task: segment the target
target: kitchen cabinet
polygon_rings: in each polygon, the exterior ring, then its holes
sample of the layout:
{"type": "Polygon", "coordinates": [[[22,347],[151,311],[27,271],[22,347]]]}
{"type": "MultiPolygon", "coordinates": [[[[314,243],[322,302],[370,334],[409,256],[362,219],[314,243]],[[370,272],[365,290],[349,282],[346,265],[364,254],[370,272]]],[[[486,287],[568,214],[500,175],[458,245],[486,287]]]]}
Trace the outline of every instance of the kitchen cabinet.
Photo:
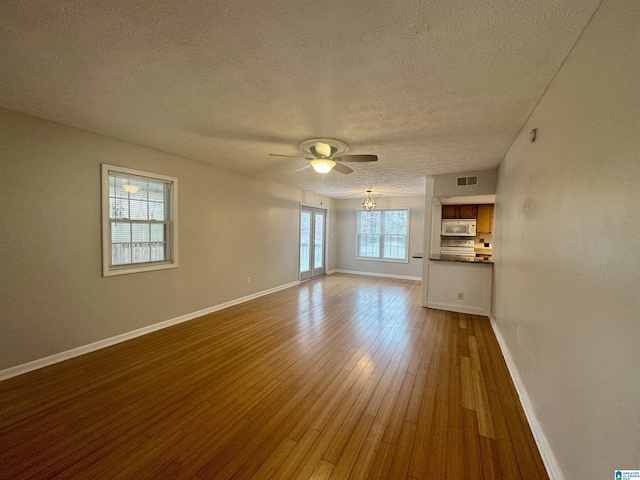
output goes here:
{"type": "Polygon", "coordinates": [[[475,219],[477,215],[477,205],[442,205],[442,219],[475,219]]]}
{"type": "Polygon", "coordinates": [[[459,219],[476,219],[477,213],[477,206],[475,205],[460,205],[460,209],[459,213],[460,215],[459,219]]]}
{"type": "Polygon", "coordinates": [[[460,218],[459,215],[459,205],[443,205],[442,208],[442,218],[445,219],[456,219],[460,218]]]}
{"type": "Polygon", "coordinates": [[[442,205],[442,219],[477,219],[477,233],[492,233],[493,227],[494,205],[490,204],[472,205],[442,205]]]}
{"type": "Polygon", "coordinates": [[[484,233],[488,234],[492,233],[493,224],[494,206],[495,205],[488,204],[484,205],[477,205],[477,222],[476,229],[477,233],[484,233]]]}

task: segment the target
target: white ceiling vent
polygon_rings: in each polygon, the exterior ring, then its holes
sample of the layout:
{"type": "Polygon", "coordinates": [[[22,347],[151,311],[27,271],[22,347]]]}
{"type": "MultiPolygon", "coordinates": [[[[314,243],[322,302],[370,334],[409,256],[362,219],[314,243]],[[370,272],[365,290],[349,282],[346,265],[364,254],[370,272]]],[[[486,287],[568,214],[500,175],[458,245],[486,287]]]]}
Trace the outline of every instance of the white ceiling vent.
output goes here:
{"type": "Polygon", "coordinates": [[[476,176],[470,176],[466,177],[457,177],[456,180],[456,185],[460,187],[461,186],[477,186],[478,184],[478,177],[476,176]]]}

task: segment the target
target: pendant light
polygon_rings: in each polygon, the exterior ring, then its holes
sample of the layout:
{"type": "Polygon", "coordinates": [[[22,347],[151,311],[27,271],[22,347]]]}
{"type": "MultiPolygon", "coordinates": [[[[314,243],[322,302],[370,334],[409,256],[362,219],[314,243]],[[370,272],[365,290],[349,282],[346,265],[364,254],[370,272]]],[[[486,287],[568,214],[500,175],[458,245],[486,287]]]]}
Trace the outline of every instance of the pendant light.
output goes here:
{"type": "Polygon", "coordinates": [[[363,200],[362,205],[363,209],[368,212],[374,209],[376,205],[376,203],[371,196],[371,190],[367,190],[367,197],[363,200]]]}

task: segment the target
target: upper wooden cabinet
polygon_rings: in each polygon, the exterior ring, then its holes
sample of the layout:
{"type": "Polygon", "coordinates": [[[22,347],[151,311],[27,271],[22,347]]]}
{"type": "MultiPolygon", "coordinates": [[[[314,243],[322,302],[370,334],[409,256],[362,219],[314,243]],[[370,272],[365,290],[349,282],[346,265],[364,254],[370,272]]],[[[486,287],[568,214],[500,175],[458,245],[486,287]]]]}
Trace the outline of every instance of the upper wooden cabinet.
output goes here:
{"type": "Polygon", "coordinates": [[[477,215],[477,205],[442,205],[442,219],[476,219],[477,215]]]}
{"type": "Polygon", "coordinates": [[[459,213],[460,215],[459,219],[476,219],[477,217],[477,206],[475,205],[460,205],[460,209],[459,213]]]}
{"type": "Polygon", "coordinates": [[[477,221],[476,229],[477,233],[492,233],[493,227],[494,204],[485,204],[481,205],[442,205],[442,219],[476,219],[477,221]]]}
{"type": "Polygon", "coordinates": [[[477,205],[477,218],[476,233],[492,233],[493,225],[494,205],[490,204],[485,205],[477,205]]]}
{"type": "Polygon", "coordinates": [[[459,216],[460,206],[458,205],[443,205],[442,208],[442,218],[445,219],[456,219],[460,218],[459,216]]]}

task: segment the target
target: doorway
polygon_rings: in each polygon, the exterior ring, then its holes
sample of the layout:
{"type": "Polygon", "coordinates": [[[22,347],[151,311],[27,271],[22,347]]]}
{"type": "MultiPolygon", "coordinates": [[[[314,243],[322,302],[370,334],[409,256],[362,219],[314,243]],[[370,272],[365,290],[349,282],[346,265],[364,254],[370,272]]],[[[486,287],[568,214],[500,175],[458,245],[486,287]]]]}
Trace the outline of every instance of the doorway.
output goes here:
{"type": "Polygon", "coordinates": [[[305,206],[301,206],[300,227],[300,280],[304,280],[325,274],[325,251],[326,209],[305,206]]]}

